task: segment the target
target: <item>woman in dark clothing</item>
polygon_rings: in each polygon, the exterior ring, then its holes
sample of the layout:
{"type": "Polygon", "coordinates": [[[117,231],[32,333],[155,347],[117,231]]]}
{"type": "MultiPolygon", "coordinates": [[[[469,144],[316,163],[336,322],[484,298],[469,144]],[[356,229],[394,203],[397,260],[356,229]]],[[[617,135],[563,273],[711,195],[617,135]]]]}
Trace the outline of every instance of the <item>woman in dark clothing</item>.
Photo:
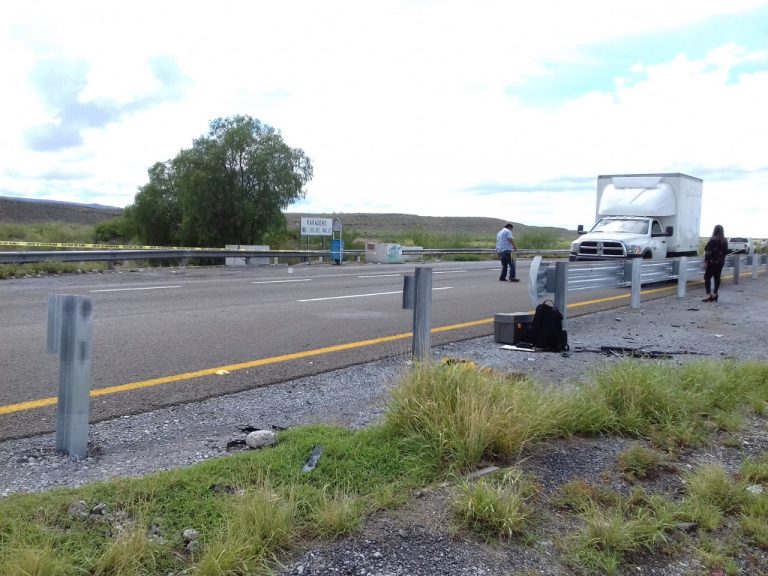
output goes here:
{"type": "Polygon", "coordinates": [[[705,272],[704,277],[705,289],[707,296],[703,301],[706,302],[716,302],[718,299],[718,292],[721,281],[721,273],[724,265],[727,252],[727,240],[724,236],[724,231],[722,225],[716,225],[710,238],[705,247],[705,272]],[[714,280],[713,290],[710,289],[710,279],[714,280]]]}

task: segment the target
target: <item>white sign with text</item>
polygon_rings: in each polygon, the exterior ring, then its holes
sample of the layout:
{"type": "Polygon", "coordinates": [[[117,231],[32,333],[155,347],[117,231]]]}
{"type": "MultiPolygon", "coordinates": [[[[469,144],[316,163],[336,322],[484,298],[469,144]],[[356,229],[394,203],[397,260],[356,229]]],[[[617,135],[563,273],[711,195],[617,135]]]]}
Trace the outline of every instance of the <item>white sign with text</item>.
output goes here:
{"type": "Polygon", "coordinates": [[[308,236],[317,235],[322,236],[332,236],[333,228],[333,218],[306,218],[302,217],[300,220],[301,236],[308,236]]]}

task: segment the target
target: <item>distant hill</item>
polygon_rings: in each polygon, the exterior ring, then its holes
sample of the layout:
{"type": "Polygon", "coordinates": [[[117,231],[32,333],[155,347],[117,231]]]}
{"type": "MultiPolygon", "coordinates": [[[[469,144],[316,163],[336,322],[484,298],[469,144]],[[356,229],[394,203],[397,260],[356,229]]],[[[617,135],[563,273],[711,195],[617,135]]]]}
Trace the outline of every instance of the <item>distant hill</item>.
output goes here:
{"type": "Polygon", "coordinates": [[[57,222],[90,225],[94,225],[106,220],[121,216],[123,212],[122,208],[106,206],[95,204],[90,205],[57,201],[20,198],[0,197],[0,223],[11,223],[24,224],[57,222]]]}
{"type": "MultiPolygon", "coordinates": [[[[301,217],[339,217],[345,230],[353,230],[365,238],[376,238],[389,233],[401,233],[419,229],[432,233],[451,234],[466,234],[472,236],[494,236],[507,221],[488,217],[440,217],[390,213],[339,213],[333,214],[285,213],[287,223],[290,228],[299,228],[301,217]]],[[[120,216],[124,213],[122,208],[94,204],[90,205],[56,201],[6,197],[0,196],[0,223],[16,223],[23,224],[56,222],[94,225],[106,220],[120,216]]],[[[558,236],[572,237],[575,233],[562,228],[535,227],[515,222],[515,235],[521,235],[530,230],[550,232],[558,236]]]]}
{"type": "MultiPolygon", "coordinates": [[[[330,214],[285,213],[288,227],[299,228],[301,217],[315,217],[340,218],[344,230],[354,230],[364,237],[372,237],[386,233],[401,233],[416,229],[422,229],[428,232],[450,234],[465,234],[473,236],[494,236],[509,221],[490,217],[439,217],[392,213],[340,213],[330,214]]],[[[515,235],[521,235],[529,231],[549,232],[555,235],[572,238],[576,233],[563,228],[530,226],[513,221],[515,235]]]]}

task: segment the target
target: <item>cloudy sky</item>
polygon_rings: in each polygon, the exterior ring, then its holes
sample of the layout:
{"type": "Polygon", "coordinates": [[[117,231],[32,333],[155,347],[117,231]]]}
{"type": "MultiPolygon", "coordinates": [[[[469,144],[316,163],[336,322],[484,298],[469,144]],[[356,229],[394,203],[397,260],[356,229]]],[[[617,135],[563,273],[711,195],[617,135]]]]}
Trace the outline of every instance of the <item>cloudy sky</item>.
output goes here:
{"type": "Polygon", "coordinates": [[[768,235],[768,0],[580,0],[521,1],[503,0],[300,0],[101,2],[30,0],[8,4],[0,21],[0,73],[3,77],[0,113],[0,195],[127,206],[154,162],[169,160],[204,133],[212,119],[245,113],[278,129],[289,146],[302,148],[313,161],[315,175],[302,202],[291,207],[292,212],[397,212],[436,216],[492,216],[532,225],[573,227],[593,222],[597,174],[682,172],[704,179],[702,235],[721,222],[728,235],[768,235]]]}

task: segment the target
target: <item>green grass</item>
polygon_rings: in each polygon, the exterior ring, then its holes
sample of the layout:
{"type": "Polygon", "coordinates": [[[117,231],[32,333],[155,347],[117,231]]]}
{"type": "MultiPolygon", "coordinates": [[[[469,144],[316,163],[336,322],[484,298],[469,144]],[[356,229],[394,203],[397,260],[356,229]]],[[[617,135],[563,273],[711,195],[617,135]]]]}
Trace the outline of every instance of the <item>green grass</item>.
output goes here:
{"type": "Polygon", "coordinates": [[[561,250],[570,248],[570,243],[574,237],[563,237],[554,233],[546,231],[539,231],[533,230],[522,233],[515,241],[519,249],[536,250],[561,250]]]}
{"type": "Polygon", "coordinates": [[[382,231],[377,233],[378,241],[399,244],[406,246],[416,246],[433,249],[462,247],[467,248],[495,248],[495,232],[487,235],[473,235],[462,233],[446,233],[432,232],[420,227],[415,227],[405,232],[394,232],[382,231]]]}
{"type": "MultiPolygon", "coordinates": [[[[65,223],[49,223],[27,224],[0,223],[0,240],[47,243],[94,243],[96,226],[65,223]]],[[[0,264],[0,279],[47,274],[60,274],[86,272],[107,269],[107,263],[94,262],[68,263],[52,261],[29,264],[0,264]]],[[[19,248],[10,246],[1,248],[8,251],[14,251],[19,248]]],[[[39,250],[51,250],[52,248],[40,247],[39,250]]]]}
{"type": "Polygon", "coordinates": [[[747,482],[756,483],[768,484],[768,453],[764,453],[754,459],[747,459],[742,464],[740,472],[741,477],[747,482]]]}
{"type": "Polygon", "coordinates": [[[536,486],[519,471],[513,469],[494,477],[486,477],[474,482],[464,482],[459,485],[459,494],[454,503],[454,511],[460,527],[472,531],[487,540],[498,538],[511,538],[525,534],[529,526],[532,509],[528,502],[536,491],[536,486]]]}
{"type": "Polygon", "coordinates": [[[0,240],[49,243],[90,243],[94,241],[95,226],[78,224],[69,223],[55,222],[51,223],[20,224],[10,223],[0,223],[0,240]]]}
{"type": "MultiPolygon", "coordinates": [[[[358,431],[320,425],[282,431],[273,449],[243,453],[137,479],[124,479],[38,494],[19,494],[0,500],[0,574],[164,574],[186,570],[195,574],[255,574],[267,569],[277,553],[316,539],[332,539],[353,532],[369,512],[402,504],[413,490],[477,467],[482,461],[508,462],[527,446],[553,437],[614,433],[637,436],[657,436],[668,444],[680,445],[685,427],[696,429],[703,439],[720,425],[705,426],[767,400],[768,365],[707,362],[678,368],[628,361],[597,375],[596,383],[566,390],[542,386],[531,380],[482,370],[465,363],[416,365],[395,390],[383,424],[358,431]],[[88,509],[103,503],[109,512],[97,521],[71,515],[70,506],[81,499],[88,509]],[[324,448],[316,470],[303,474],[302,465],[317,444],[324,448]],[[196,550],[187,550],[180,536],[187,527],[201,532],[196,550]]],[[[580,517],[585,529],[570,543],[569,558],[578,566],[612,574],[637,552],[663,549],[669,537],[669,519],[701,521],[703,529],[715,529],[726,518],[737,526],[745,540],[762,547],[765,541],[766,496],[750,494],[745,483],[765,482],[765,459],[746,462],[737,481],[717,468],[702,468],[688,478],[686,495],[676,507],[638,492],[627,498],[584,483],[573,483],[560,494],[560,507],[580,517]]],[[[535,528],[530,521],[534,492],[516,473],[463,485],[455,508],[460,526],[489,538],[516,536],[530,542],[535,528]]],[[[701,551],[719,563],[718,551],[701,551]]],[[[652,464],[642,463],[626,470],[648,469],[652,464]]]]}
{"type": "Polygon", "coordinates": [[[618,461],[618,468],[624,478],[633,481],[647,477],[652,474],[662,461],[662,457],[659,453],[639,445],[634,445],[620,455],[618,461]]]}
{"type": "Polygon", "coordinates": [[[36,276],[42,274],[60,274],[83,273],[108,269],[108,264],[101,262],[88,262],[74,263],[51,261],[37,263],[0,265],[0,279],[17,278],[27,276],[36,276]]]}
{"type": "MultiPolygon", "coordinates": [[[[496,231],[486,235],[475,235],[460,233],[443,233],[431,232],[421,228],[414,228],[405,232],[381,232],[377,234],[383,242],[391,242],[400,244],[404,246],[417,246],[434,249],[447,248],[483,248],[494,249],[496,242],[496,231]]],[[[530,230],[522,233],[514,239],[519,249],[541,250],[562,249],[569,249],[571,237],[564,237],[549,231],[530,230]]]]}

